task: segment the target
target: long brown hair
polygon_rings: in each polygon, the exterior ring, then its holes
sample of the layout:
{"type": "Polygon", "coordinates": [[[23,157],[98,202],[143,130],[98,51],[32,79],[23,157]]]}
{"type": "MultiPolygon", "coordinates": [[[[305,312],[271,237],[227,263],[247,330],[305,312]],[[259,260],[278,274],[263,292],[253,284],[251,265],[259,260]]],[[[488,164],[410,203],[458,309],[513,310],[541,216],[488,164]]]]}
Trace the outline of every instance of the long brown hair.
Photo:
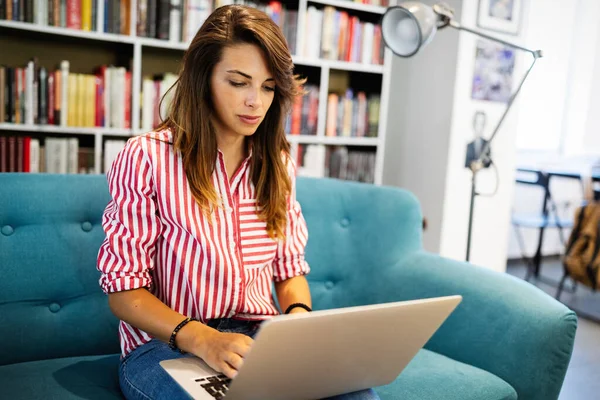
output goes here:
{"type": "Polygon", "coordinates": [[[285,39],[280,29],[267,14],[253,8],[237,5],[229,5],[218,8],[210,15],[196,34],[184,56],[178,79],[173,86],[174,90],[168,116],[158,129],[168,128],[172,131],[174,148],[182,154],[184,168],[192,194],[204,211],[208,212],[220,203],[211,179],[218,151],[216,135],[211,119],[215,112],[211,96],[210,81],[215,65],[220,61],[225,47],[245,43],[257,45],[265,54],[276,85],[273,101],[264,119],[252,137],[252,155],[250,163],[251,178],[256,190],[257,203],[261,206],[259,216],[267,225],[267,231],[271,237],[283,237],[285,233],[287,198],[291,191],[291,183],[285,163],[290,157],[290,147],[283,128],[284,119],[290,109],[294,97],[301,94],[302,80],[293,74],[293,62],[285,39]]]}

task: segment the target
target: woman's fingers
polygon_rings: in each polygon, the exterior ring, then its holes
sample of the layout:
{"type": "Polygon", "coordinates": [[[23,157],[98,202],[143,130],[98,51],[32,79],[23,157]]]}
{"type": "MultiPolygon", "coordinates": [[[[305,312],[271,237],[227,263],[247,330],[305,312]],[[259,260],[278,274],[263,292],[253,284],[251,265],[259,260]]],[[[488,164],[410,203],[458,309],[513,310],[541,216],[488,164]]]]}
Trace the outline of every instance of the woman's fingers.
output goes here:
{"type": "Polygon", "coordinates": [[[242,367],[243,361],[242,357],[235,353],[228,353],[226,357],[225,358],[226,363],[228,363],[231,367],[237,371],[238,370],[242,367]]]}
{"type": "Polygon", "coordinates": [[[236,370],[230,365],[226,362],[222,362],[220,366],[219,367],[220,371],[227,376],[227,377],[232,379],[235,378],[237,374],[237,370],[236,370]]]}

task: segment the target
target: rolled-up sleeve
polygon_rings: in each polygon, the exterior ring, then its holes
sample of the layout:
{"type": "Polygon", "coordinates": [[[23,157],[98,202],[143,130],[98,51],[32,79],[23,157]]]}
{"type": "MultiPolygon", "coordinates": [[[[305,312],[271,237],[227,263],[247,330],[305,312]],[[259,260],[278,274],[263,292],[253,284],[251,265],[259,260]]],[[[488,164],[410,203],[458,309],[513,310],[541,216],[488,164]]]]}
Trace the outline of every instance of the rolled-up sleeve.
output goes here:
{"type": "Polygon", "coordinates": [[[288,160],[287,165],[292,185],[292,189],[287,202],[287,221],[285,237],[279,240],[276,256],[273,262],[274,276],[274,281],[278,282],[298,276],[310,273],[310,268],[305,259],[305,249],[308,238],[308,232],[305,220],[302,214],[301,207],[296,198],[296,169],[293,161],[288,160]]]}
{"type": "Polygon", "coordinates": [[[100,248],[96,265],[101,274],[99,283],[104,293],[109,293],[148,287],[153,283],[150,271],[154,268],[155,244],[160,234],[162,225],[157,214],[156,200],[150,160],[143,150],[139,138],[132,138],[118,155],[107,174],[109,190],[112,197],[103,214],[102,224],[106,237],[100,248]]]}

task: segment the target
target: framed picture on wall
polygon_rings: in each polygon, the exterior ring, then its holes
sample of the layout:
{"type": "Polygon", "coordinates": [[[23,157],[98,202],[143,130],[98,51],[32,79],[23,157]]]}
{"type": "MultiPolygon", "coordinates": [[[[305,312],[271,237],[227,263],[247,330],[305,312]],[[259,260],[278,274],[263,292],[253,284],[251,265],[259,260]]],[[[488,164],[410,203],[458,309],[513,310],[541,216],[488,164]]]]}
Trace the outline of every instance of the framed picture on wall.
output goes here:
{"type": "Polygon", "coordinates": [[[471,99],[478,100],[504,103],[508,102],[512,94],[513,75],[515,63],[515,50],[509,47],[488,41],[479,39],[477,43],[471,99]]]}
{"type": "Polygon", "coordinates": [[[479,0],[479,5],[477,21],[477,25],[482,28],[504,33],[515,35],[519,33],[523,4],[523,0],[479,0]]]}

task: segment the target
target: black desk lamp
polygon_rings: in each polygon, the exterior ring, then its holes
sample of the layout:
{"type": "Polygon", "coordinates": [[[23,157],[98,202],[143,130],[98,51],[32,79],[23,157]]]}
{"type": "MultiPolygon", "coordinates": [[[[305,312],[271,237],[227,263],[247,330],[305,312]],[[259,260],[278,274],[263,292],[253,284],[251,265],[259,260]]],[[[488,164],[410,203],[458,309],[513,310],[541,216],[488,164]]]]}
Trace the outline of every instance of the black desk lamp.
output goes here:
{"type": "Polygon", "coordinates": [[[449,27],[462,31],[466,31],[501,44],[530,53],[533,57],[533,61],[515,91],[508,100],[507,106],[492,134],[480,151],[475,152],[471,158],[467,160],[467,166],[472,172],[472,178],[466,258],[469,262],[470,255],[474,201],[478,194],[476,188],[476,176],[480,170],[489,166],[491,162],[490,155],[490,145],[498,131],[528,75],[535,64],[536,60],[542,56],[541,50],[531,50],[517,45],[462,26],[453,19],[454,11],[444,3],[439,3],[433,6],[428,6],[418,1],[408,1],[401,3],[397,6],[388,8],[382,19],[382,31],[385,44],[395,54],[401,57],[411,57],[432,40],[437,30],[449,27]]]}

